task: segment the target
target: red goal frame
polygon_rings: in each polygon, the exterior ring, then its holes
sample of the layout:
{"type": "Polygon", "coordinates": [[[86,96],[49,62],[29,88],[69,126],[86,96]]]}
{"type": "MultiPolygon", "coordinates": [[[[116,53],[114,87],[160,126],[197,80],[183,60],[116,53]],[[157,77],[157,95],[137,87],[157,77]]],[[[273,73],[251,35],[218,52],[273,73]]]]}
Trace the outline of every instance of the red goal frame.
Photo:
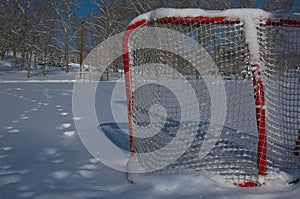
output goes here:
{"type": "MultiPolygon", "coordinates": [[[[267,175],[267,148],[266,131],[265,104],[264,87],[262,79],[262,73],[260,69],[260,63],[251,63],[253,76],[254,96],[255,103],[256,107],[256,117],[258,132],[257,157],[258,175],[263,176],[267,175]]],[[[131,33],[136,29],[146,25],[150,23],[147,19],[142,19],[130,25],[127,29],[124,34],[123,41],[123,58],[124,62],[125,82],[127,99],[128,115],[129,128],[130,148],[130,155],[133,156],[135,151],[134,152],[133,139],[132,106],[133,102],[132,89],[132,84],[129,54],[128,49],[128,43],[131,33]]],[[[156,19],[155,22],[163,24],[171,23],[174,24],[183,24],[187,23],[206,24],[236,24],[240,23],[240,19],[229,19],[225,16],[214,17],[200,16],[195,17],[167,17],[156,19]]],[[[271,19],[267,19],[264,24],[266,26],[276,25],[285,26],[293,26],[300,27],[300,21],[296,20],[284,20],[274,21],[271,19]]],[[[253,182],[245,182],[244,184],[235,184],[240,187],[253,187],[258,185],[253,182]]]]}

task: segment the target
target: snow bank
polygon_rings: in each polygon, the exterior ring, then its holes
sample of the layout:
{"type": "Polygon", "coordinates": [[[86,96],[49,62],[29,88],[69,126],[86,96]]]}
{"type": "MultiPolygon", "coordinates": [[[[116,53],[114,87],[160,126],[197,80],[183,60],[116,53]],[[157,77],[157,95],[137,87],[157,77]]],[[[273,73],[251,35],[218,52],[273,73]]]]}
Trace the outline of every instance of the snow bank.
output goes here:
{"type": "Polygon", "coordinates": [[[289,198],[297,198],[300,189],[298,184],[292,185],[288,185],[286,182],[286,177],[282,174],[277,174],[277,178],[272,181],[267,182],[265,185],[251,188],[241,188],[237,187],[230,181],[225,180],[222,176],[214,175],[210,173],[182,174],[178,175],[174,174],[161,175],[145,174],[133,174],[134,185],[138,187],[134,193],[130,198],[136,198],[140,197],[147,198],[222,198],[226,199],[239,198],[289,198]]]}

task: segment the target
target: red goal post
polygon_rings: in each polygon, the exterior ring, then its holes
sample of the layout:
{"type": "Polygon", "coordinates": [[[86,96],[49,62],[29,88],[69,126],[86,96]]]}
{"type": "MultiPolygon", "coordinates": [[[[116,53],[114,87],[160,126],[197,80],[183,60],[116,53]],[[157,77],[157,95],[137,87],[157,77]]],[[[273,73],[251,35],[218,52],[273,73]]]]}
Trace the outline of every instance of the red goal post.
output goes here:
{"type": "MultiPolygon", "coordinates": [[[[124,34],[123,45],[123,52],[127,99],[130,140],[130,151],[132,156],[137,156],[142,165],[147,169],[149,159],[144,160],[139,154],[146,151],[143,147],[147,148],[157,144],[157,139],[149,142],[144,142],[140,139],[135,139],[135,131],[138,124],[139,109],[143,104],[135,101],[142,100],[138,95],[147,94],[142,92],[135,94],[135,76],[140,75],[136,70],[143,70],[143,66],[152,57],[163,56],[156,51],[148,53],[135,51],[135,37],[133,33],[147,27],[160,27],[173,29],[187,35],[192,35],[194,39],[202,45],[215,62],[223,78],[233,76],[238,78],[232,78],[225,83],[229,90],[228,101],[235,103],[235,107],[229,108],[228,115],[233,114],[234,116],[226,121],[223,131],[225,136],[230,131],[225,128],[229,126],[233,131],[231,137],[220,138],[219,145],[223,147],[216,146],[216,154],[222,156],[222,150],[229,156],[235,155],[234,151],[239,150],[238,157],[248,156],[253,153],[257,156],[240,161],[242,166],[256,158],[256,167],[249,174],[245,170],[234,172],[239,169],[232,165],[222,167],[222,162],[227,162],[219,157],[214,160],[215,154],[203,162],[218,164],[218,168],[208,169],[199,162],[203,161],[186,152],[184,156],[194,159],[189,161],[178,160],[166,168],[162,169],[161,173],[169,173],[172,169],[176,171],[187,168],[197,170],[206,170],[223,175],[227,178],[232,179],[240,186],[255,186],[263,183],[260,176],[266,176],[269,171],[284,171],[290,173],[300,170],[300,160],[292,150],[297,147],[298,132],[300,128],[300,104],[295,103],[291,106],[287,103],[286,107],[281,107],[281,104],[300,98],[300,83],[295,81],[300,76],[300,72],[296,68],[300,66],[299,58],[300,52],[300,21],[298,16],[292,15],[275,15],[259,10],[249,9],[230,10],[210,13],[202,10],[192,9],[192,15],[189,9],[178,10],[174,9],[159,9],[138,17],[133,21],[124,34]],[[252,78],[253,93],[252,98],[255,117],[257,132],[245,132],[253,123],[243,115],[243,119],[239,121],[243,112],[243,107],[239,104],[245,97],[242,90],[231,95],[231,90],[239,88],[247,82],[249,87],[252,78]],[[240,135],[240,143],[244,143],[243,137],[253,139],[256,143],[256,149],[251,148],[249,153],[241,154],[244,149],[237,143],[240,148],[235,150],[230,139],[242,131],[247,135],[240,135]],[[248,78],[241,80],[240,75],[245,66],[250,74],[248,78]],[[283,122],[275,117],[290,117],[288,122],[283,122]],[[228,170],[229,166],[231,171],[219,171],[223,169],[228,170]],[[240,113],[231,113],[235,109],[240,113]],[[277,41],[279,36],[284,41],[277,41]],[[285,60],[278,60],[279,56],[285,60]],[[288,124],[293,127],[286,128],[288,124]],[[289,46],[284,43],[294,44],[289,46]],[[279,161],[275,158],[284,159],[279,161]],[[188,165],[191,161],[193,166],[188,165]],[[226,147],[225,141],[229,143],[226,147]],[[231,123],[232,119],[236,122],[231,123]],[[284,76],[279,78],[280,74],[284,76]],[[289,98],[291,94],[293,99],[289,98]],[[285,133],[290,130],[289,134],[285,133]]],[[[197,148],[200,142],[193,143],[192,149],[197,148]]],[[[192,87],[200,93],[196,87],[200,87],[198,82],[192,87]]],[[[175,70],[179,70],[182,63],[176,64],[175,70]]],[[[191,78],[190,71],[184,71],[187,76],[191,78]]],[[[196,80],[199,74],[193,76],[196,80]]],[[[200,140],[205,138],[195,136],[200,140]]],[[[177,59],[173,54],[169,56],[177,59]]],[[[252,112],[250,111],[249,118],[252,112]]]]}

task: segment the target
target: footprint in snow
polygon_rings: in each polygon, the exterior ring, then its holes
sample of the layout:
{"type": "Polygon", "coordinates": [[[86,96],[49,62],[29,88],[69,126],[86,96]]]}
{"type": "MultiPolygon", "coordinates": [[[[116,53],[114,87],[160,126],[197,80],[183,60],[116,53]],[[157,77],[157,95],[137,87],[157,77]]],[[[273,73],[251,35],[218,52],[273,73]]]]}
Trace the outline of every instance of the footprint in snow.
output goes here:
{"type": "Polygon", "coordinates": [[[26,120],[30,117],[28,117],[24,114],[22,115],[20,115],[20,119],[25,120],[26,120]]]}
{"type": "Polygon", "coordinates": [[[13,129],[9,130],[6,132],[14,134],[15,133],[19,133],[21,131],[18,129],[13,129]]]}
{"type": "Polygon", "coordinates": [[[13,149],[13,147],[12,147],[6,146],[8,147],[2,147],[2,150],[5,151],[9,151],[13,149]]]}
{"type": "Polygon", "coordinates": [[[37,111],[39,109],[36,107],[31,108],[33,109],[29,109],[32,111],[37,111]]]}
{"type": "Polygon", "coordinates": [[[72,131],[66,131],[63,133],[66,137],[70,137],[74,136],[75,132],[74,130],[72,131]]]}
{"type": "Polygon", "coordinates": [[[71,123],[63,123],[56,127],[57,130],[63,130],[70,127],[71,125],[71,123]]]}

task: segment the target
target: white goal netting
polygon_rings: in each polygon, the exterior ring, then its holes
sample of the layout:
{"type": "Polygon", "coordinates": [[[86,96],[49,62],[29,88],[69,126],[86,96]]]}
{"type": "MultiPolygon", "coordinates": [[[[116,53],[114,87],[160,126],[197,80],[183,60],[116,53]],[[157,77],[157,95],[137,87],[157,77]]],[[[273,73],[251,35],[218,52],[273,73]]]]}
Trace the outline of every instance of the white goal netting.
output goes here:
{"type": "Polygon", "coordinates": [[[130,134],[132,161],[146,172],[165,173],[175,173],[197,171],[207,171],[224,176],[242,186],[250,186],[260,184],[259,177],[267,175],[269,171],[279,171],[292,172],[300,170],[300,104],[300,62],[299,58],[300,32],[300,21],[295,16],[279,17],[257,10],[242,10],[208,13],[201,10],[188,10],[160,9],[137,18],[128,29],[124,38],[124,58],[130,134]]]}

